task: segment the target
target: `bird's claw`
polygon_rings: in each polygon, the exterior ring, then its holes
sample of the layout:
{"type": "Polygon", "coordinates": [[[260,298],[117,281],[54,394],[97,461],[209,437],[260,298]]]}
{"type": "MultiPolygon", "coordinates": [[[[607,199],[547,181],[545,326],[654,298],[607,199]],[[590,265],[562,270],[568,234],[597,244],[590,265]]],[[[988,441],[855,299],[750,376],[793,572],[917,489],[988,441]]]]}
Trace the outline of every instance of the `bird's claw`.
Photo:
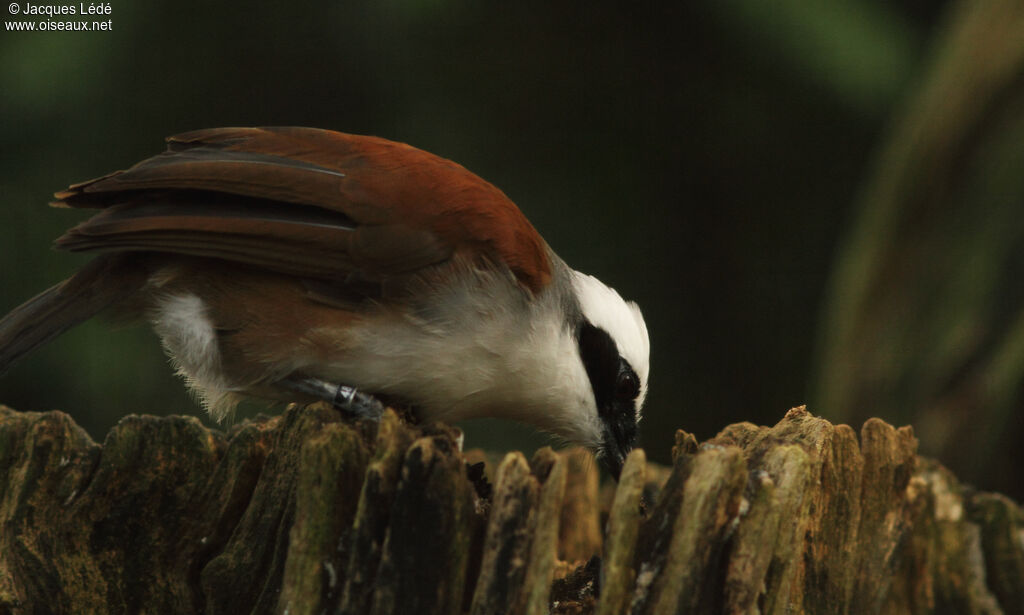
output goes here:
{"type": "Polygon", "coordinates": [[[338,385],[334,397],[331,403],[338,410],[355,418],[364,419],[379,420],[384,410],[384,405],[375,397],[346,385],[338,385]]]}

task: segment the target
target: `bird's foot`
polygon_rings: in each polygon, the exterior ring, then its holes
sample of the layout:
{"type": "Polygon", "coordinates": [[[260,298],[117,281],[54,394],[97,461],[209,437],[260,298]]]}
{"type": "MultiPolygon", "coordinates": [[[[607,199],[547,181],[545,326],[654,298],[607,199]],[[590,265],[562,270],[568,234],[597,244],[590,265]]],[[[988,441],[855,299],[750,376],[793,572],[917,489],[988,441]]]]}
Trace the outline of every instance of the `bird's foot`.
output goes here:
{"type": "Polygon", "coordinates": [[[332,403],[336,409],[357,418],[379,420],[384,411],[385,407],[376,397],[358,390],[354,387],[343,385],[337,385],[332,403]]]}
{"type": "Polygon", "coordinates": [[[302,378],[300,379],[287,379],[280,382],[288,389],[329,403],[336,409],[352,418],[361,419],[379,420],[385,409],[384,404],[374,396],[347,385],[339,385],[312,378],[302,378]]]}

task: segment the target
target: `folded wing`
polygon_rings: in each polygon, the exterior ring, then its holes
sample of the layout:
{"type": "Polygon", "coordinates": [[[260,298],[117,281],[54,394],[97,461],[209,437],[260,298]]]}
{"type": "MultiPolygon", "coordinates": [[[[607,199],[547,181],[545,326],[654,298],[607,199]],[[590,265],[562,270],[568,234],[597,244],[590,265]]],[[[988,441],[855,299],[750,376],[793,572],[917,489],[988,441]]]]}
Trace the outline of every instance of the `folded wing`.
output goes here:
{"type": "Polygon", "coordinates": [[[306,128],[223,128],[191,132],[168,138],[168,150],[128,169],[73,186],[57,195],[57,205],[102,210],[58,239],[57,246],[74,251],[159,251],[220,258],[310,278],[339,282],[355,276],[363,280],[379,280],[446,261],[458,252],[506,263],[523,286],[536,292],[550,280],[550,264],[542,241],[516,206],[498,189],[455,163],[409,146],[381,139],[306,128]]]}

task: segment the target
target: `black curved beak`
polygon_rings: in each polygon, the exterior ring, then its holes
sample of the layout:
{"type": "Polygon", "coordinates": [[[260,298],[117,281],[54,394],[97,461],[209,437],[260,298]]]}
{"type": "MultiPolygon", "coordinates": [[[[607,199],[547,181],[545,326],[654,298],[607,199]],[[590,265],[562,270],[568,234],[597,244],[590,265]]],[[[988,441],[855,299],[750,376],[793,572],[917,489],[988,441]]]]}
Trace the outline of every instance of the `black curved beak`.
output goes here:
{"type": "Polygon", "coordinates": [[[626,455],[616,451],[610,451],[605,449],[600,460],[602,465],[606,469],[616,482],[619,480],[625,461],[626,455]]]}
{"type": "Polygon", "coordinates": [[[602,413],[605,420],[604,440],[602,444],[600,462],[614,479],[618,482],[627,456],[637,445],[638,436],[635,415],[632,405],[620,404],[613,401],[612,407],[608,412],[602,413]]]}

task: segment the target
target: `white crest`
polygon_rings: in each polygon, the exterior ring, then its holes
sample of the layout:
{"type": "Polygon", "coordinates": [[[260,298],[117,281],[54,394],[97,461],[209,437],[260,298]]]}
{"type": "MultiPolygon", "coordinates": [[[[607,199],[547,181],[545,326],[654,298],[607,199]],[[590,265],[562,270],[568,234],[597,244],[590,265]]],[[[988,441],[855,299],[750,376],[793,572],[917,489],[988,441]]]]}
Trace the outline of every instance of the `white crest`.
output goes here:
{"type": "Polygon", "coordinates": [[[614,290],[592,276],[573,270],[573,283],[584,315],[590,323],[606,331],[616,343],[620,354],[636,372],[640,380],[640,392],[635,403],[638,421],[646,394],[649,374],[649,360],[650,346],[647,328],[639,307],[636,303],[626,301],[614,290]]]}

